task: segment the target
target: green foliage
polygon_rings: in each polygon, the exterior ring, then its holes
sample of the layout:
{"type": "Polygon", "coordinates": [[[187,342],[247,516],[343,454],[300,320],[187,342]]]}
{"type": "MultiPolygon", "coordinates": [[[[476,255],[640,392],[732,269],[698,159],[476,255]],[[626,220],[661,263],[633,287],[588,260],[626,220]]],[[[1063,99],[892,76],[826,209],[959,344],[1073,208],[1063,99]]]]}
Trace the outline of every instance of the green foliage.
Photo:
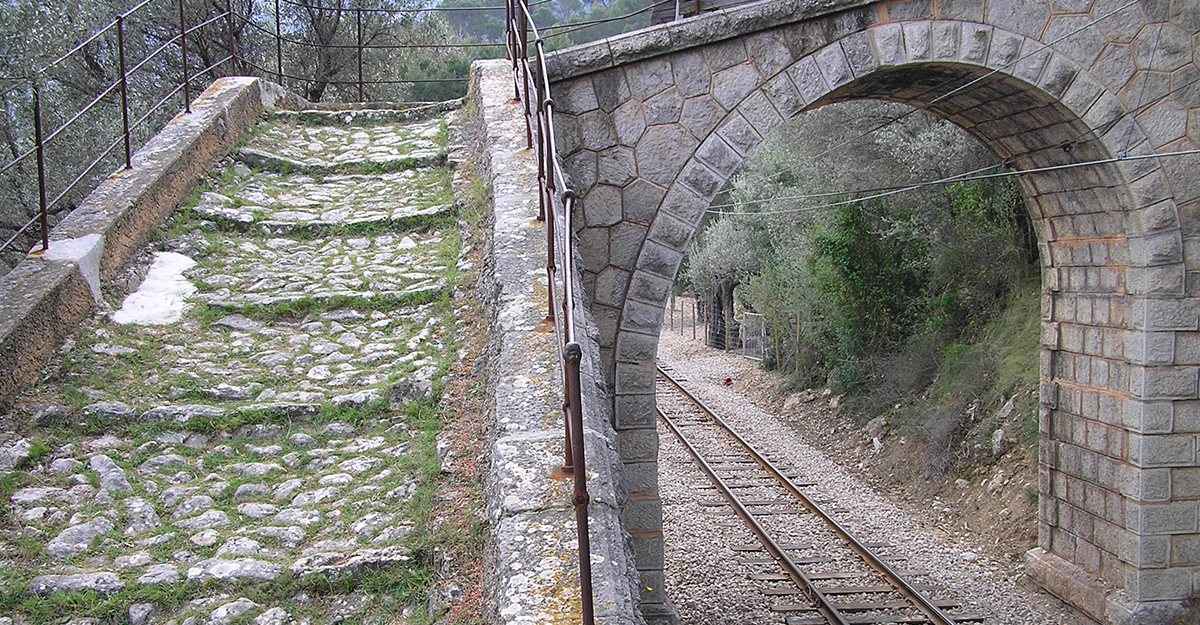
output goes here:
{"type": "Polygon", "coordinates": [[[861,102],[824,107],[780,127],[748,159],[713,203],[722,210],[748,214],[714,216],[701,228],[684,261],[679,288],[710,294],[714,285],[736,284],[736,298],[746,310],[760,313],[767,335],[764,365],[788,372],[796,385],[826,385],[845,396],[844,403],[862,422],[883,414],[926,448],[928,470],[943,471],[988,444],[987,437],[1001,425],[1028,442],[1036,440],[1036,391],[1039,368],[1037,262],[1035,241],[1019,190],[1007,179],[977,180],[854,202],[856,188],[906,185],[915,180],[940,178],[996,163],[994,156],[960,130],[927,114],[901,116],[908,109],[892,104],[861,102]],[[1011,398],[1015,406],[1009,424],[987,421],[1011,398]],[[845,149],[825,150],[858,135],[866,137],[845,149]],[[866,132],[886,119],[901,119],[878,133],[866,132]]]}
{"type": "Polygon", "coordinates": [[[908,333],[913,305],[925,284],[924,247],[918,239],[878,236],[876,221],[865,205],[856,203],[836,207],[827,222],[815,225],[809,235],[814,252],[807,260],[815,294],[813,317],[810,321],[812,340],[825,358],[839,387],[853,385],[857,376],[855,362],[870,350],[885,348],[908,333]]]}
{"type": "MultiPolygon", "coordinates": [[[[557,0],[553,2],[537,3],[530,1],[532,18],[543,34],[547,49],[554,50],[615,35],[649,26],[651,12],[648,8],[657,0],[611,0],[604,2],[589,0],[557,0]],[[574,27],[570,25],[607,20],[587,27],[574,27]]],[[[489,42],[503,42],[505,11],[501,9],[492,11],[457,11],[446,13],[446,18],[460,37],[489,42]]],[[[493,0],[446,0],[440,6],[451,8],[497,6],[493,0]]],[[[498,57],[504,51],[499,49],[498,57]]]]}
{"type": "Polygon", "coordinates": [[[926,445],[923,459],[928,471],[943,472],[956,463],[974,460],[978,449],[988,448],[990,434],[999,427],[1008,428],[1028,446],[1037,441],[1037,390],[1039,359],[1040,291],[1033,279],[1015,287],[999,311],[973,336],[965,336],[938,349],[926,334],[917,337],[885,358],[874,363],[868,391],[851,398],[849,405],[865,416],[882,413],[891,414],[891,425],[926,445]],[[1014,409],[1006,424],[995,420],[997,412],[1011,398],[1014,402],[1014,409]],[[914,379],[913,370],[919,370],[921,375],[914,379]]]}
{"type": "MultiPolygon", "coordinates": [[[[1018,189],[1008,180],[973,181],[855,202],[847,189],[911,183],[914,179],[941,177],[995,163],[995,158],[965,133],[927,114],[904,115],[908,108],[894,104],[858,102],[825,107],[782,126],[753,153],[713,204],[744,215],[716,217],[705,224],[685,258],[681,286],[703,294],[715,284],[736,284],[737,299],[748,309],[761,314],[769,336],[765,365],[791,372],[799,384],[828,383],[840,392],[854,388],[873,375],[874,363],[902,347],[933,355],[961,336],[969,340],[1002,308],[1011,289],[1034,273],[1036,249],[1018,189]],[[865,134],[851,147],[826,152],[828,146],[865,134]],[[885,119],[901,119],[877,134],[867,132],[885,119]]],[[[931,365],[916,367],[919,379],[931,370],[931,365]]]]}

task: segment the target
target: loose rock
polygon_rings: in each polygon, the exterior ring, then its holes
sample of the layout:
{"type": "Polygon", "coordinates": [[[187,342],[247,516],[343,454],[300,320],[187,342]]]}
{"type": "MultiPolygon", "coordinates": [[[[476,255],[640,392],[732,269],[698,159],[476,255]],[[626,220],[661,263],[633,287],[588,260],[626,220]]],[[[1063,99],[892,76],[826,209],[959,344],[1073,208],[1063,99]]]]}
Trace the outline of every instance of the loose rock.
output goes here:
{"type": "Polygon", "coordinates": [[[105,517],[99,517],[85,523],[66,528],[47,544],[47,550],[50,554],[59,557],[66,557],[89,549],[93,541],[102,535],[113,530],[115,525],[105,517]]]}

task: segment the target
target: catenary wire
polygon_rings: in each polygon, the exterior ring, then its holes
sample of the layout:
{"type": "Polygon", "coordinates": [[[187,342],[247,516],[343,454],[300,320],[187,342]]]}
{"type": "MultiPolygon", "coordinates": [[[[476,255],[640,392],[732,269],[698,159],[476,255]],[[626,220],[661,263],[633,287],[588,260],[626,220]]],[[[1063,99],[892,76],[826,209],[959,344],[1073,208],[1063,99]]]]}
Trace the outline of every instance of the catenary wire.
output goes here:
{"type": "MultiPolygon", "coordinates": [[[[920,106],[915,106],[903,114],[804,159],[800,163],[811,162],[836,150],[843,148],[913,115],[920,111],[924,111],[935,104],[972,86],[1027,58],[1042,53],[1053,45],[1079,33],[1120,12],[1137,4],[1137,0],[1133,0],[1097,18],[1046,43],[1038,43],[1042,47],[1021,56],[963,84],[920,106]]],[[[918,98],[950,84],[954,79],[950,79],[926,90],[916,96],[918,98]]],[[[765,181],[784,173],[780,171],[755,180],[754,182],[765,181]]],[[[786,168],[792,170],[796,165],[786,168]]]]}
{"type": "Polygon", "coordinates": [[[722,204],[711,206],[704,212],[728,216],[733,215],[766,215],[808,212],[871,200],[931,186],[988,179],[1003,178],[1027,174],[1040,173],[1120,162],[1200,154],[1200,149],[1195,149],[1163,153],[1125,156],[1103,159],[990,174],[984,174],[965,177],[961,174],[936,180],[917,183],[867,196],[818,205],[766,211],[726,211],[721,209],[761,203],[793,200],[798,198],[788,196],[722,204]]]}

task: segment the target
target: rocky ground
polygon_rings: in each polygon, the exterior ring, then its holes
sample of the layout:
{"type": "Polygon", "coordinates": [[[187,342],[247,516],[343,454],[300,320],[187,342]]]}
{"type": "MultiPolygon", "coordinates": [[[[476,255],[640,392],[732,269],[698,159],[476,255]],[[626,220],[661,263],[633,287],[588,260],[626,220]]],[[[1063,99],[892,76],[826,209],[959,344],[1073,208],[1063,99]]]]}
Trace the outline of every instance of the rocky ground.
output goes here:
{"type": "MultiPolygon", "coordinates": [[[[817,483],[810,495],[826,498],[842,511],[838,519],[867,540],[893,544],[910,569],[926,572],[929,578],[964,603],[964,610],[983,614],[989,623],[1031,625],[1045,623],[1084,625],[1092,622],[1033,585],[1024,575],[1022,555],[1030,546],[1026,533],[1011,535],[1021,515],[982,513],[1027,498],[1020,449],[1003,462],[1013,472],[992,468],[1000,477],[948,488],[962,490],[958,497],[935,499],[926,494],[943,489],[943,479],[934,484],[905,483],[885,469],[871,471],[871,458],[883,463],[863,431],[839,417],[832,397],[815,393],[799,395],[799,401],[775,390],[781,382],[743,357],[705,347],[702,340],[691,340],[690,327],[682,336],[664,327],[658,358],[688,379],[689,387],[760,448],[797,468],[803,480],[817,483]]],[[[665,428],[661,428],[660,486],[664,504],[668,593],[686,624],[728,624],[784,622],[782,616],[769,613],[772,597],[763,597],[746,577],[754,569],[736,566],[739,556],[728,545],[753,542],[737,524],[712,515],[704,503],[714,499],[713,491],[704,489],[705,479],[665,428]]]]}
{"type": "Polygon", "coordinates": [[[126,299],[118,286],[107,309],[66,343],[40,383],[7,415],[0,439],[0,494],[6,500],[0,535],[0,623],[265,624],[335,622],[442,623],[471,621],[470,610],[454,604],[477,591],[462,573],[476,565],[472,435],[465,408],[473,389],[462,368],[479,342],[471,299],[452,296],[473,283],[469,228],[452,186],[467,186],[447,162],[447,119],[395,122],[380,115],[380,124],[318,127],[290,116],[264,120],[232,160],[223,163],[165,229],[155,251],[129,272],[127,287],[142,286],[126,299]]]}

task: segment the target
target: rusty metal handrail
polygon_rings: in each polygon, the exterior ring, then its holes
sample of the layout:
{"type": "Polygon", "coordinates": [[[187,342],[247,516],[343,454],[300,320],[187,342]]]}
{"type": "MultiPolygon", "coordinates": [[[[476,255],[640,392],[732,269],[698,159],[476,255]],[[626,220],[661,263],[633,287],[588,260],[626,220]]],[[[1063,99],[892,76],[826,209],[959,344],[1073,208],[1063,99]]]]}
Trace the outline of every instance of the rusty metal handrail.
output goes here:
{"type": "MultiPolygon", "coordinates": [[[[32,107],[32,144],[0,163],[0,176],[14,170],[26,179],[33,176],[24,172],[24,165],[36,165],[38,203],[25,223],[0,244],[0,252],[6,251],[40,224],[41,246],[32,254],[41,254],[49,249],[50,214],[88,180],[94,180],[97,169],[116,158],[113,152],[123,147],[122,169],[133,168],[134,133],[182,91],[184,112],[191,113],[192,79],[226,66],[222,73],[235,76],[240,71],[278,79],[312,80],[287,74],[283,66],[283,44],[306,44],[287,37],[283,31],[279,0],[274,0],[274,33],[255,22],[251,15],[238,14],[230,0],[214,4],[222,7],[190,23],[184,0],[141,0],[31,75],[5,78],[13,83],[0,92],[1,97],[26,88],[32,107]],[[53,110],[45,86],[52,71],[88,46],[106,38],[115,38],[112,81],[78,109],[63,116],[66,120],[51,128],[43,128],[44,113],[53,110]],[[86,123],[86,116],[101,111],[110,104],[119,108],[120,128],[114,139],[86,154],[86,162],[70,165],[74,176],[62,183],[61,190],[47,172],[47,147],[67,131],[86,123]],[[148,69],[150,62],[178,46],[179,82],[164,84],[169,90],[165,96],[153,102],[135,102],[129,89],[135,75],[148,69]],[[130,48],[126,41],[129,27],[149,12],[159,10],[173,14],[175,32],[169,38],[157,39],[140,60],[126,58],[130,48]],[[204,68],[196,71],[189,63],[188,45],[200,30],[208,28],[221,29],[228,48],[219,60],[204,68]],[[239,53],[237,28],[249,27],[274,39],[275,71],[258,65],[253,58],[239,53]]],[[[465,79],[414,79],[374,80],[364,77],[364,50],[437,47],[444,48],[500,46],[504,43],[487,44],[379,46],[367,40],[363,27],[363,13],[410,13],[441,12],[435,7],[413,10],[354,8],[342,9],[356,13],[352,27],[356,45],[333,45],[328,47],[357,49],[353,80],[327,80],[327,84],[356,86],[359,100],[366,98],[365,85],[465,82],[465,79]]],[[[467,7],[453,10],[482,11],[502,8],[496,7],[467,7]]],[[[297,2],[281,0],[288,5],[297,2]]]]}
{"type": "Polygon", "coordinates": [[[17,83],[5,91],[6,95],[24,86],[30,90],[33,110],[33,145],[0,165],[1,175],[33,159],[36,169],[38,206],[33,216],[0,245],[0,252],[6,250],[36,224],[40,225],[41,248],[31,253],[40,255],[49,249],[49,213],[93,173],[119,146],[123,147],[123,170],[132,168],[133,134],[140,126],[182,90],[184,94],[184,109],[190,113],[190,80],[228,62],[231,74],[236,71],[237,56],[233,47],[232,30],[233,11],[230,2],[226,0],[225,10],[189,27],[186,22],[183,1],[178,2],[179,30],[132,65],[127,64],[125,31],[130,19],[151,4],[151,0],[143,0],[31,75],[20,77],[17,83]],[[114,32],[116,40],[116,78],[94,97],[55,128],[46,132],[43,122],[44,88],[48,72],[105,35],[114,32]],[[75,126],[115,94],[118,98],[121,118],[121,130],[118,136],[97,154],[51,198],[48,187],[48,175],[45,155],[47,146],[68,129],[75,126]],[[131,104],[128,85],[131,77],[146,67],[149,62],[178,45],[183,67],[180,82],[163,97],[154,102],[136,119],[131,120],[131,104]],[[190,73],[186,52],[188,36],[219,20],[224,20],[230,44],[230,54],[202,71],[190,73]]]}
{"type": "Polygon", "coordinates": [[[554,103],[551,96],[544,41],[535,24],[527,0],[506,0],[506,32],[505,43],[513,73],[514,101],[524,108],[527,149],[535,149],[534,139],[535,131],[538,172],[539,219],[545,223],[547,251],[546,273],[549,287],[547,320],[553,322],[563,387],[564,453],[563,472],[573,476],[572,504],[575,512],[577,530],[582,624],[594,624],[594,615],[588,516],[589,495],[587,485],[580,370],[583,352],[577,337],[575,324],[574,255],[572,219],[576,197],[568,185],[557,157],[557,146],[554,128],[554,103]],[[529,44],[532,37],[532,60],[529,44]],[[560,275],[562,287],[560,298],[559,283],[560,275]]]}

